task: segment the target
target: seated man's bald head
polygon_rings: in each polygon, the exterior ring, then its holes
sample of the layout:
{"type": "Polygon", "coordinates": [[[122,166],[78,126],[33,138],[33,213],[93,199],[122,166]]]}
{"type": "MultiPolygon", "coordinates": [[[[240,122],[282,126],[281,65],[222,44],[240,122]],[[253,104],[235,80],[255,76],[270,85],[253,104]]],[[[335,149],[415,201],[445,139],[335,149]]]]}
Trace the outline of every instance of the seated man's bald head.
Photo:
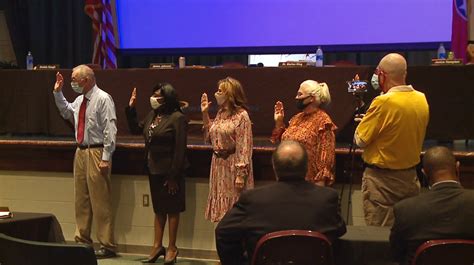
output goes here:
{"type": "Polygon", "coordinates": [[[401,55],[397,53],[391,53],[383,57],[379,64],[379,68],[381,68],[388,76],[388,77],[392,79],[398,83],[405,83],[405,81],[407,70],[407,63],[404,57],[401,55]]]}
{"type": "Polygon", "coordinates": [[[273,154],[272,159],[273,165],[277,178],[282,180],[291,179],[304,179],[307,171],[307,154],[305,148],[299,143],[295,141],[282,141],[273,154]]]}

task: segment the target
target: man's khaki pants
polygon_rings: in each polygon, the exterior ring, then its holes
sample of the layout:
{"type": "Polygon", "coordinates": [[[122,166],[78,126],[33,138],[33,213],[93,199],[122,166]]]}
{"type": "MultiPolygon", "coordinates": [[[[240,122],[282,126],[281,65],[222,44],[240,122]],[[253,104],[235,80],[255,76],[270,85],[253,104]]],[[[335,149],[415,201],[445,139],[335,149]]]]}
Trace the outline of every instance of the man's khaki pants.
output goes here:
{"type": "Polygon", "coordinates": [[[420,191],[420,184],[417,178],[416,170],[414,168],[403,170],[376,169],[367,167],[364,171],[362,181],[363,208],[366,225],[377,226],[392,226],[394,221],[393,208],[394,204],[403,199],[418,195],[420,191]]]}
{"type": "Polygon", "coordinates": [[[102,175],[98,167],[102,154],[102,148],[76,149],[74,164],[75,202],[76,227],[75,238],[76,242],[80,242],[92,245],[92,240],[90,236],[91,232],[92,222],[94,215],[97,231],[96,236],[102,247],[115,251],[116,246],[114,242],[114,237],[113,216],[111,204],[111,192],[110,169],[106,176],[102,175]]]}

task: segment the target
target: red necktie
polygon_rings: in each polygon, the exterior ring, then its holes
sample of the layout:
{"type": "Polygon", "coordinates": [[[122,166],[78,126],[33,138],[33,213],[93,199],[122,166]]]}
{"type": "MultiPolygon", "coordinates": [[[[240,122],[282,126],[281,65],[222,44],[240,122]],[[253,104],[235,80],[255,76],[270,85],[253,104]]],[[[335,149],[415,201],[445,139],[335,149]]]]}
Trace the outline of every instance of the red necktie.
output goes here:
{"type": "Polygon", "coordinates": [[[82,103],[80,107],[78,121],[77,140],[77,141],[80,145],[83,141],[84,137],[85,119],[85,115],[87,103],[87,98],[84,96],[82,103]]]}

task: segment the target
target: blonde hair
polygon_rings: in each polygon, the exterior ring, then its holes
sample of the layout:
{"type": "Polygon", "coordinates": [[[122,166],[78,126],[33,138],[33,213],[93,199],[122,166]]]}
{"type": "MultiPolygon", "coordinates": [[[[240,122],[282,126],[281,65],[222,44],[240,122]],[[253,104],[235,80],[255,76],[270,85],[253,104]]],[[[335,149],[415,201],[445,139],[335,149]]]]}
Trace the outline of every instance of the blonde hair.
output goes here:
{"type": "Polygon", "coordinates": [[[238,108],[242,108],[246,110],[248,110],[247,103],[247,99],[245,93],[241,84],[239,81],[231,77],[226,77],[226,78],[218,81],[218,87],[221,87],[224,91],[228,97],[229,106],[229,110],[231,113],[235,113],[238,108]]]}
{"type": "Polygon", "coordinates": [[[331,100],[331,98],[329,90],[327,83],[318,83],[317,81],[311,80],[307,80],[303,82],[302,81],[301,86],[307,87],[307,92],[313,96],[316,96],[316,99],[321,107],[325,107],[330,104],[331,100]]]}

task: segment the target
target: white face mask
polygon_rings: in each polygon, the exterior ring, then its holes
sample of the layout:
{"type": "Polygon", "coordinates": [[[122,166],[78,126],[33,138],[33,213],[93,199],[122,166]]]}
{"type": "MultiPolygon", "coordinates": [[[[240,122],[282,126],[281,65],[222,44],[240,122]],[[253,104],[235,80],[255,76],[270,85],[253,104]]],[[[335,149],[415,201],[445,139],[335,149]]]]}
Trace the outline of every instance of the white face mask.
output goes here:
{"type": "Polygon", "coordinates": [[[374,73],[372,76],[371,80],[371,84],[372,86],[375,90],[379,90],[380,88],[379,79],[378,75],[374,73]]]}
{"type": "Polygon", "coordinates": [[[158,109],[162,104],[159,103],[157,98],[152,96],[151,98],[150,96],[150,104],[153,109],[158,109]]]}
{"type": "Polygon", "coordinates": [[[82,94],[83,92],[83,88],[82,86],[78,86],[80,85],[76,82],[71,82],[71,86],[74,92],[75,91],[77,93],[82,94]]]}
{"type": "Polygon", "coordinates": [[[223,104],[224,103],[226,99],[226,95],[222,93],[215,93],[215,95],[216,101],[219,106],[223,104]]]}

